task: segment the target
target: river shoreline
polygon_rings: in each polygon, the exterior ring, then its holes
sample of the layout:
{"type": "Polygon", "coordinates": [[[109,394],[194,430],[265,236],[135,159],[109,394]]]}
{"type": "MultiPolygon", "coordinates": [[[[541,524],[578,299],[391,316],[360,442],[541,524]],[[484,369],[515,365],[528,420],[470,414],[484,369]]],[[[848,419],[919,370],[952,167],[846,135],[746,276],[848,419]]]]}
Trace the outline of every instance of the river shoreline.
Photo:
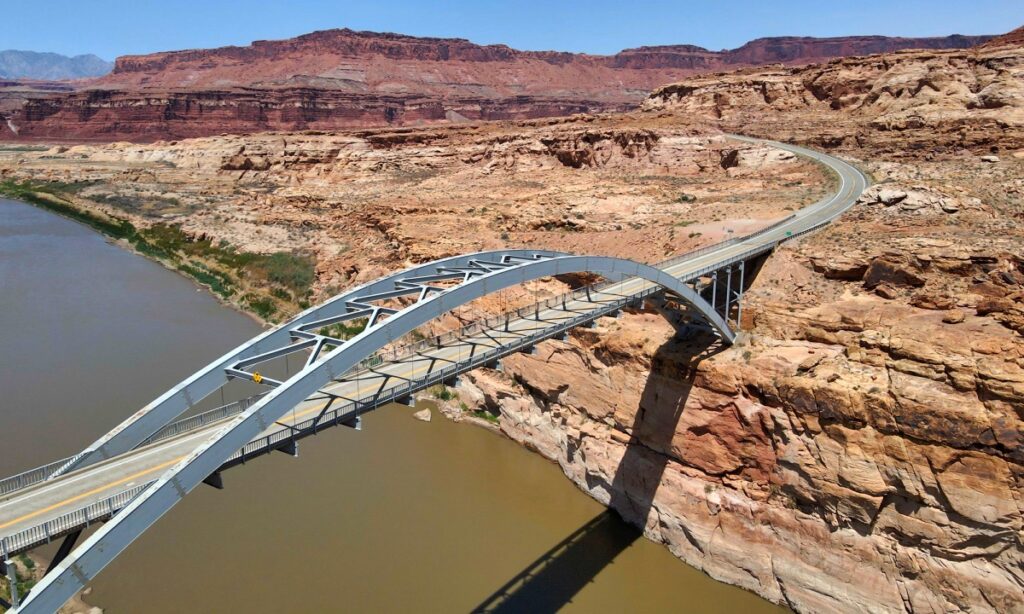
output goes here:
{"type": "Polygon", "coordinates": [[[30,182],[18,183],[7,181],[0,184],[0,196],[30,205],[78,223],[103,236],[114,245],[154,262],[184,277],[204,289],[220,303],[248,316],[264,326],[269,326],[282,319],[286,319],[309,304],[306,298],[295,301],[285,290],[286,300],[282,299],[282,288],[267,282],[249,283],[242,268],[225,271],[223,267],[215,268],[219,254],[217,250],[234,255],[239,252],[214,247],[212,256],[190,258],[170,247],[182,244],[199,243],[175,227],[149,222],[150,226],[141,226],[142,220],[112,214],[76,200],[68,194],[35,188],[47,186],[33,186],[30,182]],[[253,297],[253,291],[261,293],[259,297],[253,297]],[[267,301],[273,301],[271,309],[267,307],[267,301]],[[166,236],[171,233],[171,242],[166,236]]]}

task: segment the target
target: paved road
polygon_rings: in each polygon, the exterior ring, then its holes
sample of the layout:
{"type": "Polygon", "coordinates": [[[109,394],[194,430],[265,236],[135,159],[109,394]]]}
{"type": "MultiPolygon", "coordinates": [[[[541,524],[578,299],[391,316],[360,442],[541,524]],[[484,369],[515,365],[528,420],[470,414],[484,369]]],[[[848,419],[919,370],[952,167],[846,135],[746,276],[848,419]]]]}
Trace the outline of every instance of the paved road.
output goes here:
{"type": "MultiPolygon", "coordinates": [[[[186,434],[157,442],[114,458],[4,496],[0,500],[0,539],[13,536],[73,511],[147,484],[181,460],[225,423],[219,421],[186,434]]],[[[380,366],[327,388],[331,393],[351,399],[371,399],[386,381],[384,389],[406,385],[406,379],[418,379],[449,364],[479,353],[481,347],[494,346],[517,339],[524,333],[549,328],[580,313],[593,311],[623,295],[634,295],[654,285],[636,277],[608,288],[602,293],[595,293],[590,299],[567,303],[565,311],[560,307],[540,311],[539,319],[525,318],[511,321],[508,331],[488,331],[434,350],[380,366]]],[[[756,248],[771,245],[835,217],[852,205],[867,185],[864,176],[853,167],[835,158],[796,146],[771,143],[781,148],[820,161],[838,174],[839,186],[835,194],[801,210],[785,223],[765,233],[680,262],[664,269],[677,277],[687,278],[707,267],[728,261],[756,248]]],[[[256,439],[261,438],[318,415],[325,401],[308,401],[299,405],[284,419],[269,428],[256,439]]],[[[759,140],[735,137],[750,142],[759,140]]]]}

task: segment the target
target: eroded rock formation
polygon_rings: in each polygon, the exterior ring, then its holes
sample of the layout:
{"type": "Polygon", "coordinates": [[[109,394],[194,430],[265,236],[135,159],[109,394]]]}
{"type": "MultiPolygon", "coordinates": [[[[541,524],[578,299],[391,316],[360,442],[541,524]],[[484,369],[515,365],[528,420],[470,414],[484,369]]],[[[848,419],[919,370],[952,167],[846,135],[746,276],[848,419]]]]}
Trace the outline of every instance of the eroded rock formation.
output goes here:
{"type": "Polygon", "coordinates": [[[782,140],[810,142],[822,147],[869,146],[891,153],[917,157],[939,149],[949,151],[961,148],[984,149],[1002,146],[1012,149],[1024,148],[1024,51],[1018,46],[999,46],[981,49],[938,52],[917,52],[842,59],[808,67],[750,70],[697,77],[660,88],[644,103],[644,109],[692,113],[721,121],[724,126],[740,129],[748,125],[782,140]]]}

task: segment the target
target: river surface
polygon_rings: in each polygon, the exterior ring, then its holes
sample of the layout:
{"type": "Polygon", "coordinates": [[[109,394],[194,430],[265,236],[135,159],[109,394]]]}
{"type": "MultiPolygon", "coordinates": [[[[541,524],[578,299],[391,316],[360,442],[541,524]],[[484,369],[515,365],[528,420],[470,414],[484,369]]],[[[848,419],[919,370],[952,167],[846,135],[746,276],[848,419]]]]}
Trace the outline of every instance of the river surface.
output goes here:
{"type": "MultiPolygon", "coordinates": [[[[450,422],[437,413],[429,424],[412,419],[409,407],[389,406],[364,417],[362,432],[340,427],[302,441],[298,459],[275,453],[225,473],[223,492],[201,485],[95,578],[87,600],[111,613],[148,612],[466,612],[480,606],[503,606],[505,611],[544,611],[560,607],[577,612],[778,612],[778,608],[748,592],[716,582],[675,559],[664,547],[651,543],[572,485],[556,466],[500,436],[475,426],[450,422]]],[[[181,276],[112,245],[87,228],[28,205],[0,199],[0,474],[7,475],[73,454],[188,374],[261,330],[253,320],[223,306],[181,276]]]]}

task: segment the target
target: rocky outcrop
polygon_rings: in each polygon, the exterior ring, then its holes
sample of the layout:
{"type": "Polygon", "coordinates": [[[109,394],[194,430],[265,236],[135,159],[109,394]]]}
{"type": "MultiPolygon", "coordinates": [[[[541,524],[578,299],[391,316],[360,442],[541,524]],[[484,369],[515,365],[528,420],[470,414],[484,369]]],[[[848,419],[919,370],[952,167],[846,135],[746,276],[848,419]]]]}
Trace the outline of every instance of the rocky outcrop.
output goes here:
{"type": "MultiPolygon", "coordinates": [[[[677,86],[645,112],[490,124],[214,137],[139,145],[122,143],[0,154],[0,178],[47,181],[76,202],[129,217],[134,225],[179,224],[187,234],[255,251],[306,250],[316,255],[320,297],[418,261],[513,245],[657,260],[722,238],[755,230],[830,191],[820,167],[787,153],[728,140],[715,133],[717,127],[825,145],[858,162],[876,183],[836,225],[775,251],[744,298],[741,342],[727,350],[700,336],[679,339],[660,315],[638,310],[503,360],[503,371],[471,374],[445,411],[462,416],[461,402],[510,436],[556,462],[570,479],[695,567],[803,612],[1020,611],[1024,598],[1021,485],[1024,478],[1024,259],[1024,186],[1015,105],[981,105],[983,91],[1009,101],[1020,66],[1019,50],[1002,47],[974,52],[916,52],[840,61],[817,67],[749,71],[677,86]],[[894,118],[914,116],[901,130],[878,128],[894,118]]],[[[468,306],[438,323],[438,330],[563,291],[565,283],[552,279],[468,306]]]]}
{"type": "Polygon", "coordinates": [[[915,156],[918,152],[970,148],[978,152],[1002,148],[1016,149],[1024,146],[1024,48],[1003,46],[976,50],[916,52],[841,59],[806,67],[740,71],[693,78],[657,89],[642,105],[649,111],[670,109],[721,121],[726,129],[742,131],[746,126],[758,126],[776,139],[810,142],[823,147],[867,145],[893,153],[915,156]]]}

